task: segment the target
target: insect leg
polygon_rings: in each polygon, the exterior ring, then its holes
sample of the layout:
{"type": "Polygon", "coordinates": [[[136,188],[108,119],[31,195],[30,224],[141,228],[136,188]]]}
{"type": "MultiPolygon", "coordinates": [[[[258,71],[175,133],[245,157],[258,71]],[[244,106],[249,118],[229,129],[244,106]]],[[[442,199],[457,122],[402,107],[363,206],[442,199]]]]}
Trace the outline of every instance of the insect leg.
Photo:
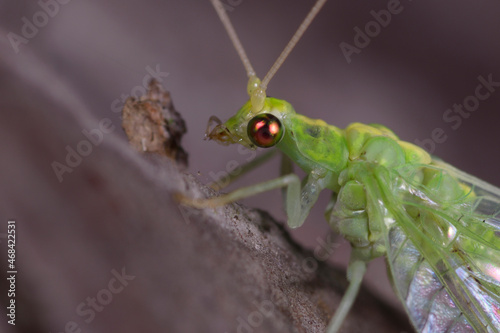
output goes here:
{"type": "Polygon", "coordinates": [[[285,196],[285,207],[288,218],[288,226],[291,228],[296,228],[301,226],[307,217],[312,207],[316,202],[319,196],[319,194],[324,187],[321,183],[321,178],[316,177],[309,173],[304,180],[302,186],[288,186],[285,196]]]}
{"type": "Polygon", "coordinates": [[[289,192],[300,192],[300,180],[296,174],[290,174],[284,176],[250,186],[244,187],[223,195],[206,199],[195,199],[186,197],[181,194],[176,194],[176,199],[182,203],[197,208],[212,208],[220,206],[248,197],[271,190],[283,187],[287,187],[289,192]]]}
{"type": "Polygon", "coordinates": [[[249,162],[243,164],[240,168],[240,172],[236,173],[229,173],[223,183],[220,179],[213,182],[208,185],[210,187],[215,190],[220,190],[224,188],[240,177],[263,164],[273,157],[279,150],[274,149],[260,155],[249,162]]]}
{"type": "Polygon", "coordinates": [[[242,188],[221,196],[208,199],[191,199],[179,194],[175,198],[184,204],[199,208],[205,208],[221,206],[235,201],[274,189],[286,187],[286,210],[288,218],[288,225],[292,228],[299,227],[303,223],[311,208],[317,200],[320,192],[324,188],[321,182],[321,178],[317,178],[310,175],[305,179],[304,185],[301,189],[301,182],[297,175],[293,174],[289,174],[275,179],[242,188]]]}
{"type": "Polygon", "coordinates": [[[348,268],[347,275],[348,279],[350,283],[333,318],[331,320],[327,328],[326,333],[334,333],[338,332],[343,322],[354,302],[356,298],[360,288],[363,277],[366,271],[366,264],[364,261],[356,260],[350,263],[348,268]]]}
{"type": "MultiPolygon", "coordinates": [[[[281,155],[280,172],[280,176],[282,176],[293,173],[293,163],[291,159],[286,155],[283,152],[281,155]]],[[[286,207],[286,188],[282,188],[281,190],[283,201],[283,207],[286,207]]]]}

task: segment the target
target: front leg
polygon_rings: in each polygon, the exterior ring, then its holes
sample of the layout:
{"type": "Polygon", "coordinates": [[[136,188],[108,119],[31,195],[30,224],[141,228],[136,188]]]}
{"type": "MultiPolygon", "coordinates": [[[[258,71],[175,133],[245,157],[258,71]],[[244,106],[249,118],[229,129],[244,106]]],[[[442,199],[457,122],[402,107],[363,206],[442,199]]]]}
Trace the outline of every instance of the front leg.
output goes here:
{"type": "Polygon", "coordinates": [[[244,164],[239,167],[239,171],[235,173],[231,172],[224,177],[222,177],[209,184],[208,186],[217,191],[219,191],[229,185],[233,182],[249,172],[255,169],[261,165],[265,163],[275,155],[279,150],[273,149],[252,159],[252,160],[244,164]]]}
{"type": "Polygon", "coordinates": [[[176,196],[180,203],[198,208],[205,208],[221,206],[238,200],[271,190],[279,188],[286,188],[285,208],[288,218],[288,225],[292,228],[296,228],[302,225],[314,203],[317,201],[319,194],[324,188],[325,179],[323,170],[317,170],[306,177],[303,185],[301,188],[301,182],[297,175],[293,174],[284,175],[278,178],[242,188],[221,196],[207,199],[196,199],[188,198],[180,194],[176,196]]]}
{"type": "Polygon", "coordinates": [[[312,207],[316,202],[321,191],[325,188],[324,183],[324,177],[318,177],[318,173],[314,172],[307,175],[303,182],[302,187],[300,185],[292,188],[290,186],[284,194],[285,196],[285,207],[288,218],[288,224],[290,228],[296,228],[302,225],[309,214],[312,207]]]}

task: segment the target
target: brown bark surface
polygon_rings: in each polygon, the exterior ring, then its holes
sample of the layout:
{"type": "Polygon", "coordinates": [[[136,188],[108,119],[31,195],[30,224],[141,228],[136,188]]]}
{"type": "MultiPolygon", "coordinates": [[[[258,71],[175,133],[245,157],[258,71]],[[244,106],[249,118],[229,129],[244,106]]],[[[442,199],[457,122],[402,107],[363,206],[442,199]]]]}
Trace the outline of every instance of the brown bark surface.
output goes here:
{"type": "MultiPolygon", "coordinates": [[[[121,129],[103,119],[95,119],[75,90],[48,70],[42,63],[28,57],[22,61],[0,46],[0,82],[2,87],[0,133],[0,149],[2,153],[0,203],[1,233],[5,232],[5,220],[15,219],[17,228],[17,258],[16,327],[6,324],[5,316],[0,322],[1,332],[323,332],[346,287],[345,273],[315,259],[314,254],[302,248],[291,239],[283,225],[264,212],[234,204],[216,209],[196,210],[178,205],[172,198],[173,193],[180,192],[194,196],[213,195],[211,191],[199,183],[193,176],[181,171],[176,163],[166,156],[137,153],[123,138],[116,135],[121,129]],[[73,151],[89,152],[85,156],[75,157],[73,151]],[[89,146],[83,142],[90,142],[84,131],[95,141],[89,146]]],[[[394,332],[411,331],[405,315],[387,306],[363,289],[341,332],[394,332]]],[[[2,307],[6,306],[6,278],[1,278],[2,307]]],[[[2,275],[5,271],[6,244],[2,241],[2,275]]]]}

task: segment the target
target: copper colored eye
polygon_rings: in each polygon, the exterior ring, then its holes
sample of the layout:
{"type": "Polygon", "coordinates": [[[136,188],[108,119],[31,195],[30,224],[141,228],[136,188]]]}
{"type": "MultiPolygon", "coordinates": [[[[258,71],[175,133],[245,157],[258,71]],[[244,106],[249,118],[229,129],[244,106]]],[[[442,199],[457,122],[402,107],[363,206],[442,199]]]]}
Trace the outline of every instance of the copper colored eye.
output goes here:
{"type": "Polygon", "coordinates": [[[271,114],[260,114],[251,119],[248,124],[247,131],[248,136],[253,143],[257,146],[262,148],[266,148],[271,147],[275,145],[280,141],[283,136],[284,130],[280,121],[278,118],[271,114]]]}

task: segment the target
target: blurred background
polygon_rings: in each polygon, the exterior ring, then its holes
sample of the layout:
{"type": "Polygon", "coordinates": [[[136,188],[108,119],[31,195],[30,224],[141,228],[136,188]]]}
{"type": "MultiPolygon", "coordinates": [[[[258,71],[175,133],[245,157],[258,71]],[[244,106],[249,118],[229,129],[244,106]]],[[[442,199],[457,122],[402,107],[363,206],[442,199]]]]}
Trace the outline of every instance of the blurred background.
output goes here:
{"type": "MultiPolygon", "coordinates": [[[[469,1],[460,0],[426,1],[364,1],[330,0],[269,85],[268,95],[289,100],[298,112],[312,118],[320,118],[331,124],[342,128],[352,122],[379,123],[386,125],[406,141],[429,140],[436,128],[441,128],[447,139],[425,147],[456,167],[495,185],[500,186],[500,159],[500,86],[467,117],[459,116],[461,123],[456,129],[443,119],[446,110],[474,95],[481,76],[500,83],[500,19],[500,3],[491,0],[469,1]],[[387,11],[388,6],[398,11],[385,26],[371,32],[370,40],[347,59],[340,46],[344,42],[355,46],[356,27],[365,32],[366,25],[375,20],[373,12],[387,11]]],[[[70,1],[57,7],[47,7],[51,1],[4,1],[0,3],[0,24],[4,31],[24,36],[23,42],[12,42],[13,34],[0,36],[17,54],[38,57],[68,82],[98,119],[110,118],[116,126],[114,135],[126,140],[120,126],[120,107],[126,97],[143,93],[143,83],[148,74],[156,72],[172,95],[175,106],[187,122],[188,131],[182,144],[189,153],[189,170],[207,184],[235,165],[245,163],[250,155],[232,147],[224,147],[203,140],[207,120],[213,114],[224,120],[232,116],[247,99],[245,72],[209,0],[157,1],[70,1]],[[35,32],[23,26],[43,17],[38,14],[45,6],[51,16],[35,32]]],[[[258,75],[263,77],[313,4],[314,0],[222,0],[258,75]]],[[[331,194],[324,193],[303,227],[293,231],[294,239],[314,250],[329,231],[322,213],[331,194]]],[[[395,302],[385,271],[383,260],[376,260],[370,267],[367,278],[370,288],[395,302]]],[[[286,221],[278,191],[243,200],[245,204],[269,211],[277,219],[286,221]]],[[[269,179],[278,175],[277,159],[236,182],[231,189],[269,179]]],[[[341,266],[348,262],[349,246],[339,239],[340,246],[330,259],[341,266]]],[[[68,144],[61,141],[61,151],[68,144]]]]}

